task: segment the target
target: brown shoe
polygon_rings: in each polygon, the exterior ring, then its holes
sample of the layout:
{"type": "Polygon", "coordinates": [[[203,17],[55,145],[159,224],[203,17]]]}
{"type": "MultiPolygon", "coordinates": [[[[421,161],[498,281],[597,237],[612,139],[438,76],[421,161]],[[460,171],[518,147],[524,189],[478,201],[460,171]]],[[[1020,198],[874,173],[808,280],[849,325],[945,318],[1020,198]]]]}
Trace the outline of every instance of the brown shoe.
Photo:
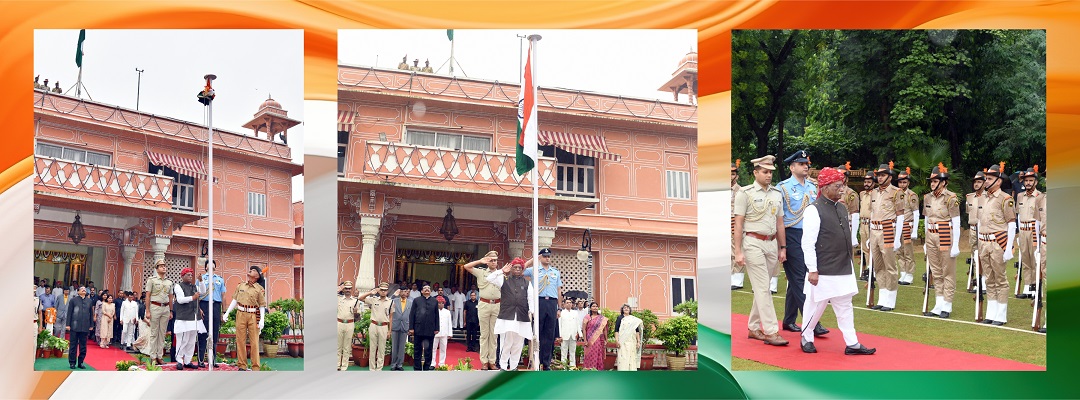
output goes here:
{"type": "Polygon", "coordinates": [[[489,368],[488,363],[483,363],[480,369],[483,370],[488,370],[489,368]]]}
{"type": "Polygon", "coordinates": [[[759,340],[763,340],[761,341],[767,340],[767,336],[759,329],[754,329],[756,330],[750,330],[748,333],[748,338],[750,339],[759,340]]]}
{"type": "Polygon", "coordinates": [[[774,333],[774,334],[766,336],[764,343],[769,345],[778,346],[784,346],[789,343],[786,339],[782,338],[778,333],[774,333]]]}

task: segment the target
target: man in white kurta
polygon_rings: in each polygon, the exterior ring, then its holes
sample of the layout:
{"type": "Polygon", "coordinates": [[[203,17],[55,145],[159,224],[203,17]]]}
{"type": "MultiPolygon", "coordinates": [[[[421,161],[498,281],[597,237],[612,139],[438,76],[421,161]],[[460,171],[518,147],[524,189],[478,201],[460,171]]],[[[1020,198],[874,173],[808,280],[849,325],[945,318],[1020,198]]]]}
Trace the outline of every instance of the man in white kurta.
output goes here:
{"type": "Polygon", "coordinates": [[[133,300],[131,296],[127,296],[121,307],[120,314],[120,318],[123,328],[121,336],[121,343],[126,349],[130,349],[135,339],[135,334],[138,318],[138,303],[133,300]]]}
{"type": "Polygon", "coordinates": [[[173,285],[173,293],[176,301],[173,331],[177,341],[175,353],[177,371],[186,368],[197,368],[192,362],[199,331],[206,332],[199,317],[198,301],[205,295],[199,292],[195,285],[192,268],[184,268],[181,272],[181,282],[173,285]]]}
{"type": "Polygon", "coordinates": [[[559,310],[558,320],[559,336],[561,340],[561,346],[560,360],[563,364],[572,367],[576,366],[576,357],[577,341],[582,335],[581,329],[582,325],[579,321],[578,315],[578,311],[573,309],[573,301],[566,297],[563,302],[563,309],[559,310]]]}
{"type": "Polygon", "coordinates": [[[444,306],[446,306],[440,297],[438,301],[438,311],[439,327],[434,339],[432,350],[432,357],[434,361],[434,366],[437,367],[446,365],[446,359],[448,340],[452,333],[452,317],[450,311],[444,306]]]}
{"type": "Polygon", "coordinates": [[[453,327],[459,329],[464,328],[465,323],[463,318],[464,308],[464,303],[467,299],[464,293],[461,292],[458,287],[454,287],[453,292],[449,297],[452,307],[448,307],[452,310],[452,319],[453,327]]]}
{"type": "Polygon", "coordinates": [[[500,370],[516,370],[520,361],[524,340],[532,338],[533,331],[531,322],[537,308],[535,290],[530,281],[524,277],[524,260],[516,257],[511,263],[487,275],[486,280],[501,289],[502,294],[499,314],[494,327],[494,333],[500,336],[500,356],[498,362],[500,370]],[[527,310],[523,310],[520,305],[528,303],[527,310]]]}
{"type": "Polygon", "coordinates": [[[813,328],[817,325],[827,305],[831,303],[846,344],[845,355],[869,355],[877,351],[860,344],[855,331],[852,298],[859,291],[851,258],[851,247],[858,244],[851,239],[851,224],[846,207],[839,201],[842,187],[846,180],[843,173],[827,166],[819,175],[820,196],[804,212],[802,246],[808,272],[804,286],[805,298],[803,308],[803,317],[809,317],[809,321],[803,324],[801,343],[802,350],[807,353],[816,353],[813,328]]]}

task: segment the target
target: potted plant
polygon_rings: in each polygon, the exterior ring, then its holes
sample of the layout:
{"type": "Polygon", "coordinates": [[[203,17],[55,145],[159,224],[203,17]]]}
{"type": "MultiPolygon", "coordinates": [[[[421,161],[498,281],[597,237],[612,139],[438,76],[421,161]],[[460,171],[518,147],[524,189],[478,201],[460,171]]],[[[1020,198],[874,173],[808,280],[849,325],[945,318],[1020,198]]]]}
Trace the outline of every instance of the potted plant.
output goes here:
{"type": "MultiPolygon", "coordinates": [[[[698,319],[698,303],[696,299],[692,299],[683,302],[678,305],[674,307],[674,311],[690,317],[697,321],[698,319]]],[[[692,345],[696,345],[696,336],[691,342],[692,345]]]]}
{"type": "Polygon", "coordinates": [[[302,357],[303,353],[303,342],[302,338],[303,322],[303,299],[279,299],[269,304],[269,307],[285,313],[288,317],[288,330],[290,334],[295,337],[291,340],[287,339],[286,342],[290,356],[295,357],[302,357]],[[294,338],[299,337],[299,339],[294,338]]]}
{"type": "Polygon", "coordinates": [[[404,359],[404,363],[411,365],[413,362],[413,357],[412,357],[414,350],[414,346],[412,342],[407,340],[404,347],[405,351],[404,359]]]}
{"type": "Polygon", "coordinates": [[[50,351],[54,359],[62,357],[65,350],[69,348],[69,341],[61,338],[50,335],[46,340],[46,346],[50,351]]]}
{"type": "Polygon", "coordinates": [[[41,330],[37,336],[36,341],[36,358],[46,358],[47,354],[46,353],[46,345],[48,338],[52,336],[47,330],[41,330]]]}
{"type": "Polygon", "coordinates": [[[281,338],[282,334],[288,323],[288,318],[283,312],[275,311],[266,315],[264,325],[260,337],[265,343],[266,356],[269,358],[275,358],[278,352],[278,344],[281,338]]]}
{"type": "Polygon", "coordinates": [[[522,346],[521,355],[521,362],[518,367],[519,370],[522,369],[528,370],[530,366],[529,362],[530,358],[529,345],[526,344],[522,346]]]}
{"type": "MultiPolygon", "coordinates": [[[[655,336],[659,323],[659,319],[651,310],[645,309],[633,312],[632,314],[642,320],[642,346],[648,343],[655,336]]],[[[652,370],[655,358],[655,354],[646,353],[642,352],[639,369],[644,370],[652,370]]]]}
{"type": "Polygon", "coordinates": [[[236,358],[236,349],[234,345],[229,345],[230,341],[235,344],[235,322],[236,310],[234,310],[228,314],[225,322],[221,323],[218,328],[219,330],[219,339],[218,348],[220,352],[231,358],[236,358]],[[225,344],[226,348],[222,349],[220,344],[225,344]]]}
{"type": "Polygon", "coordinates": [[[354,336],[352,352],[352,356],[354,364],[361,367],[368,367],[367,349],[369,346],[369,340],[368,331],[370,327],[371,315],[370,309],[363,312],[358,320],[354,321],[354,336]]]}
{"type": "Polygon", "coordinates": [[[685,367],[685,352],[697,335],[697,321],[688,316],[685,315],[672,318],[660,325],[657,334],[657,338],[661,340],[665,349],[669,352],[668,359],[669,369],[674,370],[683,370],[685,367]]]}

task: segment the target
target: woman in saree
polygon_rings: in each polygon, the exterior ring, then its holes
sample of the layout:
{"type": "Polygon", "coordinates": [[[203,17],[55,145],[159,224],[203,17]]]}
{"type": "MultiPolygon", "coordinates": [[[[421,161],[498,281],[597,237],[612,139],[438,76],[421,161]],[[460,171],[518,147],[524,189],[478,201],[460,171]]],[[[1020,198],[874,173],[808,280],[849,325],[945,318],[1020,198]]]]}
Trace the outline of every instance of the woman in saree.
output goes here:
{"type": "Polygon", "coordinates": [[[620,311],[620,315],[616,324],[616,332],[615,336],[618,344],[618,350],[616,364],[617,370],[622,371],[636,371],[640,364],[640,353],[642,346],[642,320],[632,315],[632,308],[628,305],[624,304],[620,311]]]}
{"type": "Polygon", "coordinates": [[[608,321],[606,317],[599,312],[599,305],[595,302],[591,302],[589,306],[589,314],[583,319],[583,330],[585,338],[583,367],[602,370],[603,368],[608,327],[608,321]]]}

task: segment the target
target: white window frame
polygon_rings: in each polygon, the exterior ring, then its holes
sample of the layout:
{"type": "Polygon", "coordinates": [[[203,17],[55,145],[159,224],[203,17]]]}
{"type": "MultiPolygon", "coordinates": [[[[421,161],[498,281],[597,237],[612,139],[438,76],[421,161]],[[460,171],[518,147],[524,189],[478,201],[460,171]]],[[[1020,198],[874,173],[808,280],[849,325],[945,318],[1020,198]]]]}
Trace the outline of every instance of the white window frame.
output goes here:
{"type": "Polygon", "coordinates": [[[100,166],[107,167],[112,167],[112,154],[82,149],[80,148],[45,142],[37,142],[35,146],[35,155],[41,157],[49,157],[68,161],[100,166]],[[40,152],[41,146],[51,146],[59,149],[61,156],[59,157],[55,157],[44,155],[40,152]],[[106,158],[108,162],[104,164],[100,163],[91,163],[87,161],[90,155],[106,158]],[[78,160],[73,157],[67,157],[68,152],[75,153],[82,153],[82,160],[78,160]]]}
{"type": "MultiPolygon", "coordinates": [[[[340,136],[338,138],[338,170],[337,172],[339,176],[344,176],[344,169],[347,164],[348,148],[349,136],[350,134],[346,134],[345,142],[341,142],[340,136]]],[[[341,134],[342,130],[337,133],[341,134]]]]}
{"type": "Polygon", "coordinates": [[[406,128],[405,143],[409,145],[435,147],[453,150],[462,150],[482,152],[492,152],[492,137],[481,135],[475,135],[456,133],[449,133],[429,130],[406,128]],[[476,149],[463,149],[465,138],[478,139],[484,139],[487,143],[487,148],[482,150],[476,149]],[[417,144],[412,142],[413,134],[427,134],[434,135],[434,144],[417,144]],[[458,137],[458,147],[439,146],[439,136],[447,136],[458,137]]]}
{"type": "Polygon", "coordinates": [[[689,171],[667,170],[665,171],[666,183],[666,193],[668,199],[675,199],[688,200],[692,199],[691,180],[691,176],[689,171]]]}
{"type": "Polygon", "coordinates": [[[248,192],[247,211],[249,215],[264,217],[267,215],[266,208],[266,195],[262,193],[252,192],[248,192]]]}
{"type": "Polygon", "coordinates": [[[597,167],[598,159],[593,157],[586,156],[568,152],[559,148],[555,145],[544,146],[545,147],[551,147],[554,154],[547,154],[544,152],[543,156],[556,158],[556,171],[555,175],[556,185],[556,194],[562,196],[585,198],[596,198],[599,181],[597,174],[597,167]],[[566,152],[575,158],[572,164],[558,162],[558,151],[566,152]],[[592,165],[583,165],[586,159],[592,159],[592,165]],[[592,190],[588,191],[588,185],[590,177],[592,181],[592,190]],[[573,178],[565,179],[560,180],[559,176],[569,176],[573,178]],[[582,180],[577,179],[580,176],[584,176],[582,180]]]}
{"type": "Polygon", "coordinates": [[[688,300],[697,298],[698,290],[696,279],[696,276],[691,276],[671,275],[670,278],[673,281],[679,278],[681,299],[679,299],[676,303],[674,287],[674,282],[672,282],[671,292],[672,297],[672,301],[669,305],[671,313],[675,315],[674,307],[679,304],[688,300]],[[694,292],[694,297],[687,298],[685,289],[687,280],[692,281],[692,285],[694,292]]]}

